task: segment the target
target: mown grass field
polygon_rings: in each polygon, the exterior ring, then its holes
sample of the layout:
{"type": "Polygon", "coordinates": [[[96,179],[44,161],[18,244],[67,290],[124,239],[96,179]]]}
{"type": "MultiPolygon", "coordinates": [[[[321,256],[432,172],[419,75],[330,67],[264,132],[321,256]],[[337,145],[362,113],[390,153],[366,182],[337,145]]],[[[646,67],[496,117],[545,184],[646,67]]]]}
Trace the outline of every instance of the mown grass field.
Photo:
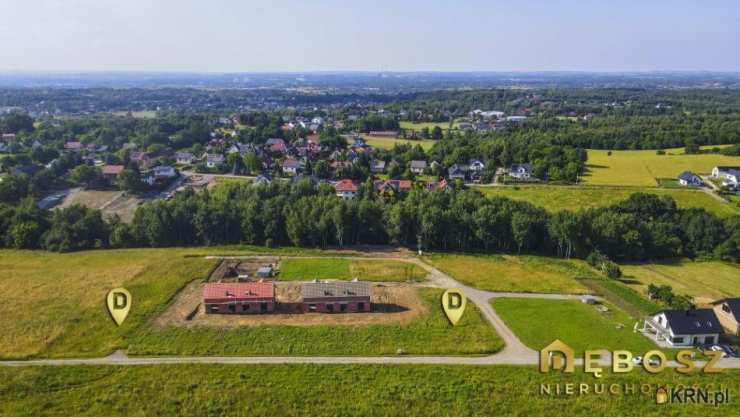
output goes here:
{"type": "Polygon", "coordinates": [[[647,296],[647,286],[652,283],[658,285],[670,285],[673,289],[674,293],[690,295],[700,304],[708,303],[720,298],[740,296],[740,266],[730,263],[714,261],[693,261],[685,259],[668,262],[644,264],[622,265],[622,271],[629,285],[644,296],[647,296]]]}
{"type": "MultiPolygon", "coordinates": [[[[412,130],[419,131],[427,127],[430,131],[436,126],[440,127],[443,131],[447,131],[450,127],[450,124],[447,122],[420,122],[416,123],[408,121],[400,121],[400,127],[408,131],[412,130]]],[[[459,125],[459,121],[453,121],[452,126],[453,130],[457,129],[459,125]]]]}
{"type": "Polygon", "coordinates": [[[392,149],[397,144],[409,144],[413,146],[420,145],[425,150],[430,150],[436,141],[428,139],[418,139],[413,140],[407,139],[390,138],[382,137],[373,137],[365,135],[364,138],[367,144],[373,147],[381,149],[392,149]]]}
{"type": "Polygon", "coordinates": [[[616,349],[628,349],[636,355],[640,355],[657,347],[650,339],[632,330],[636,320],[611,304],[606,304],[610,311],[604,313],[598,312],[595,307],[576,300],[556,300],[513,298],[499,298],[492,301],[492,306],[523,343],[535,350],[540,350],[556,339],[560,339],[576,351],[576,355],[581,355],[585,350],[616,349]]]}
{"type": "Polygon", "coordinates": [[[568,260],[557,258],[524,255],[520,256],[504,255],[461,255],[431,254],[424,257],[427,262],[461,282],[467,285],[484,290],[539,293],[572,293],[576,294],[589,293],[588,289],[579,282],[576,278],[591,278],[600,279],[599,275],[584,262],[579,260],[568,260]]]}
{"type": "Polygon", "coordinates": [[[426,271],[416,265],[406,262],[386,260],[367,260],[333,259],[292,258],[283,260],[280,264],[280,280],[302,280],[327,279],[350,280],[356,278],[363,281],[392,282],[422,281],[426,275],[426,271]]]}
{"type": "Polygon", "coordinates": [[[639,320],[650,314],[654,313],[661,308],[659,305],[643,296],[620,280],[606,279],[583,279],[579,281],[593,290],[594,294],[598,294],[604,298],[609,302],[617,306],[627,313],[633,318],[639,320]]]}
{"type": "Polygon", "coordinates": [[[441,308],[440,301],[443,289],[421,288],[420,294],[430,313],[413,319],[407,324],[392,323],[379,325],[353,326],[279,326],[270,325],[238,328],[229,330],[201,327],[186,328],[178,327],[157,328],[150,326],[144,327],[127,339],[129,355],[186,355],[273,356],[277,355],[310,356],[352,355],[395,355],[400,353],[422,355],[471,354],[490,354],[503,348],[503,342],[478,309],[469,304],[461,321],[454,327],[450,325],[441,308]]]}
{"type": "Polygon", "coordinates": [[[693,374],[686,376],[670,370],[657,375],[638,370],[625,374],[612,374],[606,369],[604,377],[597,380],[577,367],[575,374],[540,373],[533,367],[510,366],[372,365],[175,365],[118,367],[102,366],[0,368],[0,415],[38,417],[49,416],[112,417],[151,416],[346,416],[527,416],[534,417],[567,416],[643,417],[688,416],[725,417],[733,415],[734,402],[717,407],[704,404],[655,404],[655,391],[659,385],[713,384],[728,388],[733,396],[740,390],[740,372],[736,370],[718,374],[693,374]],[[540,384],[581,383],[591,384],[636,384],[636,394],[552,396],[540,394],[540,384]],[[650,392],[642,394],[639,388],[643,384],[650,384],[650,392]]]}
{"type": "Polygon", "coordinates": [[[578,211],[591,208],[605,207],[626,200],[630,195],[640,192],[672,197],[680,208],[702,208],[721,217],[726,217],[740,214],[740,210],[730,204],[724,204],[701,191],[682,188],[674,189],[651,187],[583,186],[568,186],[549,185],[545,186],[495,187],[481,187],[475,188],[488,196],[496,196],[505,197],[515,200],[528,202],[543,208],[549,212],[556,212],[562,210],[578,211]]]}
{"type": "Polygon", "coordinates": [[[0,358],[17,358],[37,356],[90,356],[103,355],[123,345],[123,337],[163,310],[167,302],[175,293],[192,279],[205,277],[217,261],[200,258],[182,258],[183,250],[149,250],[92,251],[68,254],[61,254],[39,251],[0,251],[0,358]],[[110,317],[105,306],[105,298],[109,290],[124,285],[133,295],[132,309],[124,324],[118,328],[110,317]]]}
{"type": "MultiPolygon", "coordinates": [[[[206,278],[219,260],[205,259],[203,255],[228,253],[237,254],[255,253],[250,246],[225,248],[151,249],[93,251],[64,254],[35,251],[0,251],[0,359],[39,357],[85,357],[105,355],[116,349],[130,347],[130,353],[155,354],[289,354],[396,354],[398,349],[420,353],[490,353],[502,348],[502,341],[477,310],[472,309],[463,320],[463,324],[451,329],[438,304],[441,290],[422,289],[422,295],[431,312],[407,325],[386,325],[336,328],[321,326],[297,330],[293,327],[266,326],[257,330],[152,329],[150,321],[162,313],[176,293],[192,280],[206,278]],[[133,295],[132,309],[122,326],[117,327],[109,316],[105,304],[107,291],[124,285],[133,295]]],[[[381,263],[370,268],[362,261],[354,261],[359,271],[391,275],[398,271],[396,266],[381,263]]],[[[282,253],[297,254],[298,250],[287,248],[282,253]]]]}
{"type": "Polygon", "coordinates": [[[709,174],[714,166],[721,165],[740,165],[740,157],[725,156],[718,154],[706,154],[686,155],[682,149],[667,149],[665,155],[657,155],[655,150],[641,150],[611,151],[611,156],[607,150],[588,150],[588,158],[587,165],[590,173],[582,178],[589,184],[605,185],[658,186],[657,178],[674,178],[684,171],[689,170],[699,174],[709,174]]]}

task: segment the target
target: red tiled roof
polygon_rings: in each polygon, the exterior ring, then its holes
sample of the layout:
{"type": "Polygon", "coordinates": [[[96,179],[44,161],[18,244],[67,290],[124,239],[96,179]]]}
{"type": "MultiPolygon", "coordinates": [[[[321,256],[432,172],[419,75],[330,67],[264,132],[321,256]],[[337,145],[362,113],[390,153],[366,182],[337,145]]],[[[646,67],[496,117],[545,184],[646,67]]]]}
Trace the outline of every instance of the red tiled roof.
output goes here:
{"type": "Polygon", "coordinates": [[[122,165],[107,165],[103,167],[102,172],[105,175],[116,175],[120,173],[124,168],[124,166],[122,165]]]}
{"type": "Polygon", "coordinates": [[[347,179],[344,180],[338,181],[339,182],[335,183],[335,187],[336,191],[341,192],[356,192],[358,189],[358,185],[351,180],[347,179]]]}
{"type": "Polygon", "coordinates": [[[272,299],[275,295],[275,290],[274,283],[270,282],[252,282],[250,283],[206,283],[203,290],[203,296],[204,302],[229,301],[243,301],[265,299],[272,299]]]}
{"type": "Polygon", "coordinates": [[[69,141],[71,142],[66,142],[64,146],[65,149],[81,149],[82,147],[82,143],[78,141],[69,141]]]}

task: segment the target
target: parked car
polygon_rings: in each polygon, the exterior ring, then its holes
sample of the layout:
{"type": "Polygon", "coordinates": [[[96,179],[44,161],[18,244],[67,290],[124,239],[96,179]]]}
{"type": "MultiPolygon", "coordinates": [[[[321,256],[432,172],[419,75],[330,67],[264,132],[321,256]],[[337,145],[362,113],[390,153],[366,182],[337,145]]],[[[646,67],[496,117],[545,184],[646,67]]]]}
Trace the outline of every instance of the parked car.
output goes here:
{"type": "MultiPolygon", "coordinates": [[[[636,365],[642,365],[643,363],[643,357],[641,356],[635,356],[633,359],[633,363],[636,365]]],[[[654,367],[660,365],[660,361],[654,358],[649,359],[649,364],[654,367]]]]}

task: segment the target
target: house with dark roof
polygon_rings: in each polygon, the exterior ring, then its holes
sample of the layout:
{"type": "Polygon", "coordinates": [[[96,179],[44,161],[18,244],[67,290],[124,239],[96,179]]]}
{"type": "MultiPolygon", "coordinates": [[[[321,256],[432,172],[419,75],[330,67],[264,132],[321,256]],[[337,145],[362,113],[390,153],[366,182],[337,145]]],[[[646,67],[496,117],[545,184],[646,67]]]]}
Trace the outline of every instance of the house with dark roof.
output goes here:
{"type": "Polygon", "coordinates": [[[176,163],[186,165],[191,165],[195,157],[192,153],[188,152],[178,152],[175,154],[176,162],[176,163]]]}
{"type": "Polygon", "coordinates": [[[687,310],[669,309],[659,311],[645,319],[643,329],[646,334],[652,334],[656,342],[663,342],[670,346],[691,346],[718,343],[719,335],[723,333],[723,329],[713,309],[699,309],[691,308],[687,310]]]}
{"type": "Polygon", "coordinates": [[[390,197],[401,193],[410,191],[412,187],[412,181],[408,180],[378,180],[374,182],[374,187],[375,191],[384,196],[390,197]]]}
{"type": "Polygon", "coordinates": [[[310,282],[302,284],[303,308],[303,312],[344,313],[368,312],[372,311],[371,298],[371,286],[369,282],[351,281],[353,282],[310,282]]]}
{"type": "Polygon", "coordinates": [[[275,287],[273,282],[254,282],[240,283],[205,283],[203,290],[203,302],[206,314],[260,314],[275,312],[275,287]]]}
{"type": "Polygon", "coordinates": [[[288,158],[283,161],[282,165],[282,169],[283,173],[288,174],[296,175],[303,168],[302,163],[298,160],[292,158],[288,158]]]}
{"type": "Polygon", "coordinates": [[[727,334],[735,336],[740,336],[740,298],[726,298],[711,303],[716,316],[727,334]]]}
{"type": "Polygon", "coordinates": [[[466,178],[466,173],[465,169],[461,166],[457,164],[453,164],[448,170],[448,178],[451,180],[463,180],[463,182],[466,178]]]}
{"type": "Polygon", "coordinates": [[[685,171],[678,176],[678,181],[680,185],[685,186],[699,186],[703,185],[702,179],[696,174],[690,171],[685,171]]]}
{"type": "Polygon", "coordinates": [[[519,179],[527,179],[531,178],[533,173],[532,166],[528,163],[523,163],[521,164],[512,164],[509,171],[509,175],[514,178],[519,179]]]}
{"type": "Polygon", "coordinates": [[[723,180],[722,184],[727,187],[732,188],[736,188],[740,187],[740,166],[715,166],[712,171],[712,177],[723,180]]]}
{"type": "Polygon", "coordinates": [[[225,157],[221,154],[208,154],[206,157],[206,166],[209,168],[217,168],[221,166],[225,163],[225,157]]]}
{"type": "Polygon", "coordinates": [[[424,171],[427,167],[427,162],[423,160],[412,160],[410,163],[410,171],[415,174],[423,174],[424,171]]]}
{"type": "Polygon", "coordinates": [[[381,173],[385,172],[386,168],[386,162],[383,160],[373,160],[371,161],[370,162],[370,171],[375,174],[381,173]]]}

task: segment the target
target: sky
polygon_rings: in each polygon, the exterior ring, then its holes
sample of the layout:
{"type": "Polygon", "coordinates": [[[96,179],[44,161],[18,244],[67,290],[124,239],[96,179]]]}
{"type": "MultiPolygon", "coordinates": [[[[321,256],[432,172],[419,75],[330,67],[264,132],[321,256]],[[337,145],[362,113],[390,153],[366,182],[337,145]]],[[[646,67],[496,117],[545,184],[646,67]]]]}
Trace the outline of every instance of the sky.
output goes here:
{"type": "Polygon", "coordinates": [[[205,72],[408,71],[740,71],[740,3],[736,0],[517,0],[454,0],[375,0],[371,1],[307,0],[0,0],[0,71],[186,71],[205,72]]]}

